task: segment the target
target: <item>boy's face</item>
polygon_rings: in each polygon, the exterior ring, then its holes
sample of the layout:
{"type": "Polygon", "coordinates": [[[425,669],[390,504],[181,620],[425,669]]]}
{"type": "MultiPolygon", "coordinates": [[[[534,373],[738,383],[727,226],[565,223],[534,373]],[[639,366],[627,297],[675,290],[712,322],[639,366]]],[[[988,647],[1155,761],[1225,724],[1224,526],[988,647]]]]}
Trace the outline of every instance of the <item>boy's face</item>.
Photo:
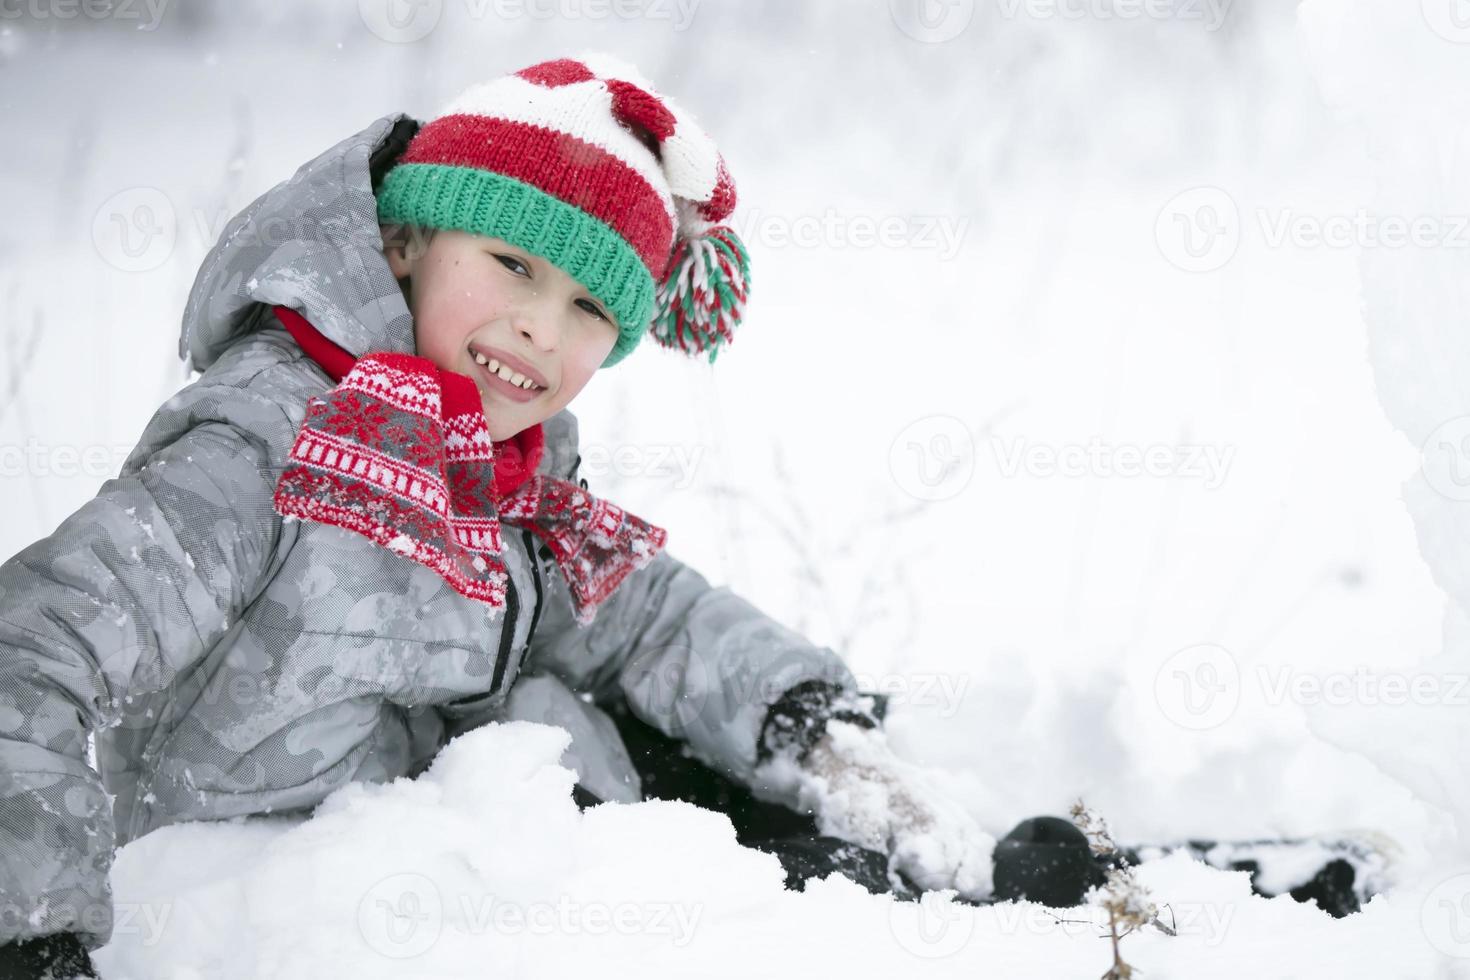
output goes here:
{"type": "Polygon", "coordinates": [[[501,441],[558,413],[586,385],[612,349],[620,333],[611,313],[577,281],[542,257],[498,239],[455,230],[437,230],[426,248],[405,231],[384,227],[385,253],[394,276],[403,284],[414,322],[417,353],[443,369],[471,376],[479,388],[491,439],[501,441]],[[536,384],[525,390],[513,383],[530,378],[536,384]]]}

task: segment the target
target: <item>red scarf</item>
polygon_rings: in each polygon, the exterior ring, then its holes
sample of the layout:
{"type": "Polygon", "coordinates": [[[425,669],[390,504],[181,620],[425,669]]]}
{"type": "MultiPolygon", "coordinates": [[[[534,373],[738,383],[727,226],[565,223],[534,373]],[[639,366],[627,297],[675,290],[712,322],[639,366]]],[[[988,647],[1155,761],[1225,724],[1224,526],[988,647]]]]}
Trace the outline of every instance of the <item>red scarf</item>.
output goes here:
{"type": "Polygon", "coordinates": [[[468,376],[440,369],[425,357],[378,351],[356,358],[320,333],[293,309],[275,305],[276,316],[302,348],[338,385],[321,398],[312,398],[274,495],[275,509],[284,516],[337,526],[357,533],[435,571],[457,592],[496,608],[504,606],[507,574],[501,558],[501,522],[531,530],[549,546],[568,584],[577,621],[585,626],[628,574],[648,564],[665,544],[667,533],[569,481],[535,472],[544,452],[544,433],[540,423],[502,441],[491,441],[478,388],[468,376]]]}

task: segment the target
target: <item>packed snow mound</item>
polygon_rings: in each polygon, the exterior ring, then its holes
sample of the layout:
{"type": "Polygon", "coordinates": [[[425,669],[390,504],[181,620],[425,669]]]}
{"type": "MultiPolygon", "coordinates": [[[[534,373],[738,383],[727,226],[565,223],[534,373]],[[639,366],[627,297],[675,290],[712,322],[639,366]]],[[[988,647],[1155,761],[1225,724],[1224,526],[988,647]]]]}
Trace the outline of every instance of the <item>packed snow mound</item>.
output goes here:
{"type": "MultiPolygon", "coordinates": [[[[937,891],[914,903],[871,894],[839,875],[809,883],[805,893],[788,891],[776,857],[739,846],[727,817],[680,802],[605,804],[580,812],[570,797],[575,774],[557,763],[571,738],[563,728],[513,721],[480,727],[452,741],[418,780],[349,784],[324,801],[310,818],[276,816],[166,827],[120,849],[112,872],[118,921],[112,943],[94,955],[105,980],[230,980],[350,976],[356,978],[645,978],[673,973],[705,977],[798,976],[893,977],[918,969],[932,977],[1097,977],[1111,958],[1094,910],[1051,911],[1026,903],[976,907],[937,891]]],[[[1172,938],[1149,930],[1123,939],[1125,957],[1149,977],[1330,976],[1428,976],[1434,950],[1422,940],[1419,900],[1374,899],[1361,914],[1337,921],[1314,907],[1251,895],[1245,875],[1212,869],[1179,854],[1143,865],[1138,874],[1180,933],[1172,938]]]]}

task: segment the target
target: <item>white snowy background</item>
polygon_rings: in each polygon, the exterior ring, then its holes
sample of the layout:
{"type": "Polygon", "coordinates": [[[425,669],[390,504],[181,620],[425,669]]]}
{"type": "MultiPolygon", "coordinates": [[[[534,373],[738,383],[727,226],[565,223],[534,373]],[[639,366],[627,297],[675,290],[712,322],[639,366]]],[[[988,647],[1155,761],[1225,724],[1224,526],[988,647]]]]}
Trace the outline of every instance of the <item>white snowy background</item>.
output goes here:
{"type": "MultiPolygon", "coordinates": [[[[131,3],[107,13],[57,0],[0,4],[0,204],[0,556],[47,534],[113,475],[157,405],[190,379],[175,355],[180,317],[198,262],[228,218],[316,153],[391,110],[426,118],[470,83],[591,45],[627,57],[718,138],[741,194],[733,223],[751,249],[754,289],[742,335],[713,367],[645,345],[576,400],[591,485],[669,529],[671,552],[846,658],[869,688],[892,692],[891,744],[934,775],[993,834],[1084,797],[1124,842],[1374,832],[1397,843],[1394,886],[1358,915],[1336,921],[1312,907],[1251,897],[1244,878],[1177,858],[1144,866],[1144,880],[1178,915],[1180,936],[1130,935],[1123,950],[1146,977],[1470,977],[1470,331],[1470,9],[1460,0],[989,0],[825,3],[621,0],[131,3]]],[[[776,859],[737,847],[725,818],[674,803],[575,811],[557,729],[496,725],[456,741],[421,781],[344,789],[311,819],[168,827],[121,850],[114,872],[119,928],[97,959],[107,978],[776,975],[1098,977],[1111,959],[1094,926],[1057,922],[1033,906],[902,905],[836,878],[786,893],[776,859]],[[408,936],[385,933],[383,908],[424,910],[408,936]]]]}

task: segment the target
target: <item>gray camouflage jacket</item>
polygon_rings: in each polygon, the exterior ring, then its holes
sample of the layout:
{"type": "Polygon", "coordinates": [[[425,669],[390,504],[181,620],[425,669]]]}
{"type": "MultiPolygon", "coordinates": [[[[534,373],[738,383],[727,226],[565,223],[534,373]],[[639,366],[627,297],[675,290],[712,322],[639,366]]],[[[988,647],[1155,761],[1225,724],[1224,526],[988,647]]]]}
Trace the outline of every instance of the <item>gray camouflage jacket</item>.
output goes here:
{"type": "MultiPolygon", "coordinates": [[[[411,315],[381,251],[372,181],[416,124],[390,114],[321,154],[235,216],[204,261],[187,302],[179,351],[203,374],[158,409],[118,476],[51,533],[0,566],[0,943],[73,930],[93,949],[108,941],[113,926],[108,875],[115,847],[172,822],[307,810],[348,781],[417,776],[450,737],[494,719],[528,718],[562,724],[574,734],[566,760],[586,787],[605,800],[641,799],[636,775],[608,717],[576,694],[624,698],[636,717],[687,743],[695,757],[764,793],[756,769],[771,708],[798,687],[851,695],[856,682],[834,651],[814,645],[664,552],[628,578],[586,629],[577,627],[556,564],[530,533],[507,527],[504,557],[511,581],[507,604],[496,619],[423,567],[338,527],[284,520],[272,509],[273,487],[311,398],[334,386],[269,313],[269,303],[292,307],[355,356],[377,349],[414,353],[411,315]],[[95,765],[89,759],[88,733],[95,733],[95,765]]],[[[580,461],[576,418],[566,410],[546,422],[546,453],[539,470],[575,481],[580,461]]]]}

